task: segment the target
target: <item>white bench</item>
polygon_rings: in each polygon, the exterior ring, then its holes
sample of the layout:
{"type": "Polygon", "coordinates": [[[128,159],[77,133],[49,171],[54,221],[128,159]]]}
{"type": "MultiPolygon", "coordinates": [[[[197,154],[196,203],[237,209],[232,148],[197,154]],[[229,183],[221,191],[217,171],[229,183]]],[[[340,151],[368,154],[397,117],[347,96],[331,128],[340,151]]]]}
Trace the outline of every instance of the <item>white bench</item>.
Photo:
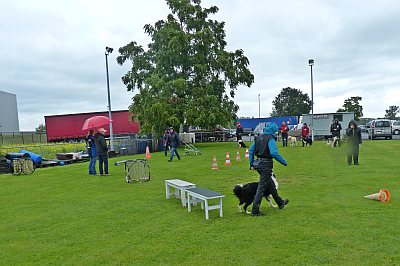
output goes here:
{"type": "Polygon", "coordinates": [[[202,188],[191,188],[187,189],[184,190],[187,194],[188,213],[189,212],[191,212],[191,204],[196,203],[201,200],[201,208],[206,210],[205,211],[206,218],[208,221],[209,217],[209,210],[218,209],[220,210],[220,217],[223,217],[222,204],[222,199],[225,195],[219,193],[214,191],[202,188]],[[219,199],[219,204],[217,205],[213,205],[209,206],[208,200],[210,200],[211,199],[219,199]]]}
{"type": "Polygon", "coordinates": [[[196,186],[195,184],[191,183],[178,179],[174,179],[170,180],[165,180],[166,195],[166,199],[170,199],[170,196],[175,196],[176,198],[180,198],[182,202],[182,206],[185,207],[186,205],[186,198],[184,190],[187,189],[191,188],[195,188],[196,186]],[[172,194],[170,191],[170,187],[176,188],[175,189],[175,190],[172,194]]]}

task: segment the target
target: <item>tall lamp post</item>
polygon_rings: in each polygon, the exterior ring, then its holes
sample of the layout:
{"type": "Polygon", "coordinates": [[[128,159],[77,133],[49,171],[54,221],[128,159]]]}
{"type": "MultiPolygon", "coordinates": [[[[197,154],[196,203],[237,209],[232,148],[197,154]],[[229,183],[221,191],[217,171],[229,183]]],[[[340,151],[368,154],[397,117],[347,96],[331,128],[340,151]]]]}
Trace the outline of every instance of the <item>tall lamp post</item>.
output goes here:
{"type": "Polygon", "coordinates": [[[258,98],[259,108],[259,119],[260,117],[260,94],[258,94],[258,98]]]}
{"type": "Polygon", "coordinates": [[[312,70],[314,65],[314,61],[313,59],[309,59],[309,65],[311,69],[311,107],[312,111],[311,126],[311,135],[313,142],[314,140],[314,123],[313,125],[314,116],[313,105],[314,107],[313,92],[313,72],[312,70]]]}
{"type": "Polygon", "coordinates": [[[114,151],[113,137],[112,116],[111,109],[110,90],[109,81],[108,62],[108,55],[113,52],[113,48],[107,47],[105,49],[106,73],[107,83],[108,101],[108,108],[110,123],[109,121],[110,135],[110,150],[113,151],[114,151]]]}

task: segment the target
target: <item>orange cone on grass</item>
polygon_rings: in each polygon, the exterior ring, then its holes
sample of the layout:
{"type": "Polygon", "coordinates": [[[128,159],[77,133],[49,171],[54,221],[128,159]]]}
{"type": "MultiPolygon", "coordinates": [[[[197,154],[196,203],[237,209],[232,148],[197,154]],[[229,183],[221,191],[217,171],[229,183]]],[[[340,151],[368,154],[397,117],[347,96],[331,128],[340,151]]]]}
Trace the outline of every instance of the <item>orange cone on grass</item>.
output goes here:
{"type": "Polygon", "coordinates": [[[377,193],[376,193],[365,196],[365,198],[376,200],[387,203],[390,199],[390,192],[386,189],[382,189],[377,193]]]}
{"type": "Polygon", "coordinates": [[[150,147],[146,146],[146,154],[145,158],[148,159],[152,158],[151,157],[150,153],[149,148],[150,147]]]}
{"type": "Polygon", "coordinates": [[[236,154],[236,162],[240,162],[241,160],[239,149],[236,154]]]}
{"type": "Polygon", "coordinates": [[[226,158],[225,165],[231,165],[230,159],[229,152],[226,152],[226,158]]]}
{"type": "Polygon", "coordinates": [[[214,155],[212,163],[212,168],[210,169],[214,170],[218,170],[217,160],[215,155],[214,155]]]}
{"type": "Polygon", "coordinates": [[[247,147],[246,149],[245,158],[248,159],[249,157],[249,152],[247,147]]]}

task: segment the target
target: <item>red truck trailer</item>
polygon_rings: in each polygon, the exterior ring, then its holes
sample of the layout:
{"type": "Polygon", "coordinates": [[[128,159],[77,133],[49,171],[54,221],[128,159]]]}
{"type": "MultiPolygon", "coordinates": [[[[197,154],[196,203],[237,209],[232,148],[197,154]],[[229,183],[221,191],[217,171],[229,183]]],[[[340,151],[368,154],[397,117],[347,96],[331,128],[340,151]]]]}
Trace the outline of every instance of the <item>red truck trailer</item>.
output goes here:
{"type": "MultiPolygon", "coordinates": [[[[108,116],[108,111],[102,112],[82,113],[58,115],[45,116],[45,122],[48,142],[71,141],[79,141],[84,139],[87,135],[87,130],[83,131],[82,127],[86,119],[95,116],[108,116]]],[[[128,110],[120,110],[118,111],[112,111],[112,117],[113,133],[114,135],[121,134],[135,134],[139,132],[140,128],[139,123],[130,121],[130,115],[128,110]]],[[[102,127],[104,127],[109,134],[109,124],[102,127]]]]}

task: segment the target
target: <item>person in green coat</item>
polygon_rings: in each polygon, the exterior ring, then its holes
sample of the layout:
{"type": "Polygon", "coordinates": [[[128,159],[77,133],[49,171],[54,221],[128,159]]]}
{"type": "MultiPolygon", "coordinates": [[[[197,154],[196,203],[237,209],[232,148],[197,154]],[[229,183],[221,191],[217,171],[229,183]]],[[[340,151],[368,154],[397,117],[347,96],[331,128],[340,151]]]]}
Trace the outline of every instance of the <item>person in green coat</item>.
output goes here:
{"type": "Polygon", "coordinates": [[[347,129],[346,130],[346,134],[348,138],[348,154],[347,152],[348,165],[351,165],[353,160],[354,164],[355,165],[359,165],[359,149],[362,142],[361,134],[361,130],[353,120],[351,121],[350,121],[347,129]]]}

